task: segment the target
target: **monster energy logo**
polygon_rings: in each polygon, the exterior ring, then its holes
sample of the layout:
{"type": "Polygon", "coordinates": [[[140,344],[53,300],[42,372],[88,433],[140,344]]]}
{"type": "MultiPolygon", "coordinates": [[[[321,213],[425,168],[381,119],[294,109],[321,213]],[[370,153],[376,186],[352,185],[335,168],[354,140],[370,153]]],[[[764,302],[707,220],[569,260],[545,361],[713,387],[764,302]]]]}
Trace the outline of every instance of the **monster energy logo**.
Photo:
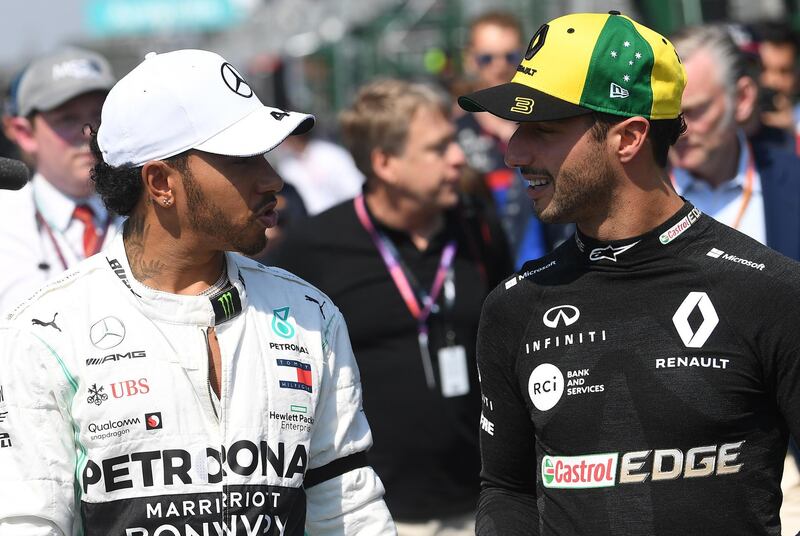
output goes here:
{"type": "Polygon", "coordinates": [[[234,312],[233,298],[232,293],[228,291],[216,298],[221,306],[226,319],[230,318],[234,312]]]}

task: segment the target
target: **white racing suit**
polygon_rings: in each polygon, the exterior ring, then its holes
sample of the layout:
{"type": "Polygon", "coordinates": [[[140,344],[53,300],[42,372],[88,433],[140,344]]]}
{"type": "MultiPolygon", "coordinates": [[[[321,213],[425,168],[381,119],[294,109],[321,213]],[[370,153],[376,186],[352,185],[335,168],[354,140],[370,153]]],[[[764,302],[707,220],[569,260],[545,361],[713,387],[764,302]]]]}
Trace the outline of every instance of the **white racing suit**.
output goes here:
{"type": "Polygon", "coordinates": [[[331,535],[395,535],[394,526],[382,498],[382,483],[363,458],[373,439],[361,406],[360,380],[343,317],[326,296],[300,279],[280,269],[266,267],[235,254],[226,254],[229,287],[211,297],[174,295],[149,289],[132,278],[121,237],[109,251],[92,257],[40,291],[9,315],[10,327],[0,329],[0,535],[172,536],[331,535]],[[207,329],[215,325],[221,353],[221,392],[218,399],[210,387],[207,329]]]}

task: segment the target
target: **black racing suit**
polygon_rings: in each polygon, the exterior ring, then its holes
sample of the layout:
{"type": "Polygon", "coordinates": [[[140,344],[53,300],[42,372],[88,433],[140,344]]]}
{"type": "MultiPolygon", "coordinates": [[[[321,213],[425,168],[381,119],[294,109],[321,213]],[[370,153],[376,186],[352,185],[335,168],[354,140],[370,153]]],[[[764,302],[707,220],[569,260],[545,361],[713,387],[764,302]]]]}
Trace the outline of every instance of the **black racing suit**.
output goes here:
{"type": "Polygon", "coordinates": [[[478,360],[483,397],[481,424],[482,485],[477,524],[478,535],[749,535],[780,535],[780,482],[789,431],[800,433],[800,265],[704,215],[689,204],[652,232],[624,241],[601,243],[579,233],[547,257],[526,264],[518,274],[494,290],[484,305],[478,339],[478,360]]]}

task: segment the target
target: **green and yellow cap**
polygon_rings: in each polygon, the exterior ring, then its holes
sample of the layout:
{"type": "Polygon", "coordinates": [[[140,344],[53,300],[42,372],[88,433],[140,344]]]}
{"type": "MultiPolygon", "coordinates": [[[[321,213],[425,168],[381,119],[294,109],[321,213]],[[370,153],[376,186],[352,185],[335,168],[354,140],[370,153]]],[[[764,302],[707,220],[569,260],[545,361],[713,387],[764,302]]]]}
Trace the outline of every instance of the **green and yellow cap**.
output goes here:
{"type": "Polygon", "coordinates": [[[504,119],[519,122],[556,120],[585,114],[595,111],[628,117],[641,116],[651,120],[676,118],[681,112],[681,98],[686,80],[685,70],[672,44],[660,34],[615,11],[605,14],[580,13],[563,16],[543,25],[533,37],[512,81],[460,97],[457,102],[465,110],[471,112],[487,111],[504,119]]]}

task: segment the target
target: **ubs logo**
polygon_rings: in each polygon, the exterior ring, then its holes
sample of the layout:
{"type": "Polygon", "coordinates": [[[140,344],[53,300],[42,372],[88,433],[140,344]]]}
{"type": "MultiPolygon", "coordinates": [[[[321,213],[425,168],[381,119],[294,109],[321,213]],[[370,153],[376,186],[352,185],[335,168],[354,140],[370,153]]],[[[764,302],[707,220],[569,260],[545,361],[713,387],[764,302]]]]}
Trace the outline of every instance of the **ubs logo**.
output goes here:
{"type": "Polygon", "coordinates": [[[577,307],[570,305],[560,305],[551,308],[544,313],[543,318],[543,323],[550,328],[557,328],[561,323],[565,327],[572,325],[580,318],[580,312],[577,307]]]}
{"type": "Polygon", "coordinates": [[[221,74],[224,82],[233,92],[245,98],[249,98],[253,96],[253,91],[244,79],[230,63],[226,62],[221,65],[221,74]]]}

